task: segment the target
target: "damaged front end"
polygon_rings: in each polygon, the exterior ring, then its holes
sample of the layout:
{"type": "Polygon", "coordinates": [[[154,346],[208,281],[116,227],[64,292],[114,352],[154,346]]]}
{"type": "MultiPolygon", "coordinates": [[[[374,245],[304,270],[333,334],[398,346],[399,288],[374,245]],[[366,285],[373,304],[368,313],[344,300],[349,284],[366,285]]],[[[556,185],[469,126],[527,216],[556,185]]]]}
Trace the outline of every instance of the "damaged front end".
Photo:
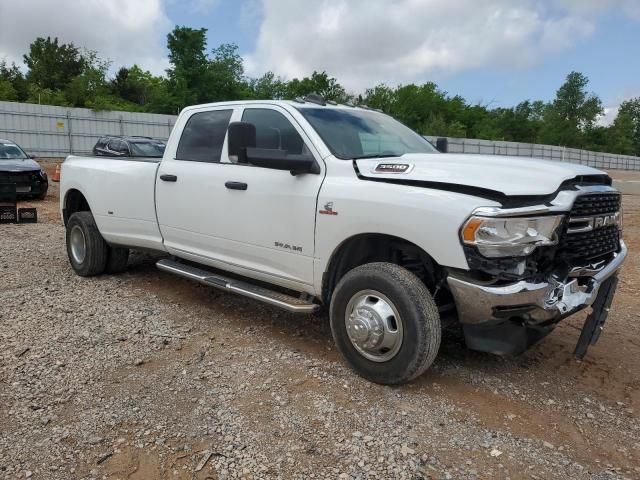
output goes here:
{"type": "MultiPolygon", "coordinates": [[[[583,335],[576,351],[581,357],[586,351],[584,344],[594,343],[604,322],[615,288],[617,274],[627,254],[627,249],[621,238],[621,198],[619,192],[606,185],[577,186],[561,191],[549,204],[507,209],[478,209],[472,218],[500,218],[521,219],[529,221],[524,227],[537,243],[534,248],[522,255],[499,257],[494,251],[478,242],[471,242],[465,230],[461,233],[469,267],[468,271],[450,271],[446,281],[455,300],[459,320],[463,327],[466,342],[469,348],[499,354],[516,354],[522,352],[549,333],[560,320],[590,306],[594,309],[584,327],[593,333],[583,335]],[[535,227],[544,223],[530,223],[534,216],[538,218],[561,218],[554,231],[553,239],[535,231],[535,227]]],[[[488,236],[495,234],[497,228],[489,221],[488,236]]],[[[473,237],[482,239],[482,232],[473,237]]]]}

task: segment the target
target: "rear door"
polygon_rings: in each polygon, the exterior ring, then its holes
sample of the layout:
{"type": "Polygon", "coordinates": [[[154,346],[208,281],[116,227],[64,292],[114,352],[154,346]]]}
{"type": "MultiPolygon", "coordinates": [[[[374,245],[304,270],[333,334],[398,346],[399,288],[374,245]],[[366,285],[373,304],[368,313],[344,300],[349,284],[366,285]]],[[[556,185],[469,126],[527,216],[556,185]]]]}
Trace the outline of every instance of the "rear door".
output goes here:
{"type": "Polygon", "coordinates": [[[219,210],[224,211],[225,206],[219,202],[219,189],[225,189],[218,178],[220,161],[226,153],[226,136],[227,128],[236,110],[232,107],[220,107],[192,111],[190,115],[185,121],[177,147],[168,144],[174,150],[166,152],[161,163],[156,181],[156,201],[158,221],[166,248],[177,256],[196,255],[202,258],[215,257],[218,249],[217,237],[223,233],[219,231],[217,219],[219,210]]]}

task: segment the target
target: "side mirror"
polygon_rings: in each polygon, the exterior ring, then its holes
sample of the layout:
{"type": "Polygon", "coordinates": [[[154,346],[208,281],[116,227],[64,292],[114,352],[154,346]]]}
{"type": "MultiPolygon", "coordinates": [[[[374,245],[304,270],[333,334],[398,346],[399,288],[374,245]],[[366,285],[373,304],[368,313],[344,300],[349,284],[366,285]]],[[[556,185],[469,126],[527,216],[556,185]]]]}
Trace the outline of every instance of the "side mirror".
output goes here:
{"type": "Polygon", "coordinates": [[[233,122],[229,124],[228,131],[228,153],[229,157],[236,157],[239,164],[240,163],[247,163],[246,148],[256,148],[256,130],[255,125],[245,122],[233,122]]]}
{"type": "Polygon", "coordinates": [[[27,155],[29,159],[33,159],[33,160],[37,159],[37,156],[32,154],[29,154],[27,155]]]}
{"type": "Polygon", "coordinates": [[[228,136],[227,140],[229,157],[236,157],[239,163],[249,164],[260,167],[281,170],[288,170],[294,175],[305,173],[320,173],[320,169],[312,155],[289,155],[285,150],[275,149],[256,148],[256,130],[255,125],[245,122],[231,122],[228,128],[228,136]]]}
{"type": "Polygon", "coordinates": [[[313,156],[309,155],[288,155],[286,151],[277,149],[264,149],[250,147],[245,149],[248,163],[260,167],[281,170],[286,170],[290,171],[292,175],[296,175],[306,173],[314,173],[319,174],[320,170],[313,156]]]}

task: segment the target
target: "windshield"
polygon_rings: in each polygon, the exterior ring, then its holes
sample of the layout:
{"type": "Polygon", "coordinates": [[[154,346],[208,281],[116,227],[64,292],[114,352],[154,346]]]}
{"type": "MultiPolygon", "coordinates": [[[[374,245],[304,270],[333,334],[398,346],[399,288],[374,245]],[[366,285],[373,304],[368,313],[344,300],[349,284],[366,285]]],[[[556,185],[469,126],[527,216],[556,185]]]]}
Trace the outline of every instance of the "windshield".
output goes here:
{"type": "Polygon", "coordinates": [[[162,157],[166,146],[164,143],[157,141],[151,142],[131,142],[131,151],[132,156],[149,157],[162,157]]]}
{"type": "Polygon", "coordinates": [[[28,157],[26,153],[22,149],[16,145],[11,143],[0,143],[0,160],[9,159],[27,159],[28,157]]]}
{"type": "Polygon", "coordinates": [[[336,157],[343,159],[372,158],[399,156],[409,153],[437,153],[436,149],[425,139],[407,127],[387,115],[372,111],[331,108],[313,108],[299,107],[300,112],[317,132],[336,157]]]}

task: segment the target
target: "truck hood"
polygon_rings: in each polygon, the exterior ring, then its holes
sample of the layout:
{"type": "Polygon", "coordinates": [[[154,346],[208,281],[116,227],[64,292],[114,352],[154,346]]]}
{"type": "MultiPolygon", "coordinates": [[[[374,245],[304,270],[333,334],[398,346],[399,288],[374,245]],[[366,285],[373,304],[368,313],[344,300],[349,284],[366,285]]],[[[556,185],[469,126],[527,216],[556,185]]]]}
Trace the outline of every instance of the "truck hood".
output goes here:
{"type": "Polygon", "coordinates": [[[586,166],[568,163],[518,157],[463,154],[406,154],[399,157],[354,160],[361,177],[383,181],[387,179],[401,183],[405,181],[431,182],[435,184],[445,184],[489,190],[509,196],[524,196],[547,195],[555,192],[564,181],[587,175],[606,175],[605,172],[586,166]],[[396,167],[392,165],[408,165],[408,167],[396,167]]]}
{"type": "Polygon", "coordinates": [[[41,170],[40,165],[35,161],[31,159],[4,159],[0,158],[0,172],[12,172],[37,171],[41,170]]]}

